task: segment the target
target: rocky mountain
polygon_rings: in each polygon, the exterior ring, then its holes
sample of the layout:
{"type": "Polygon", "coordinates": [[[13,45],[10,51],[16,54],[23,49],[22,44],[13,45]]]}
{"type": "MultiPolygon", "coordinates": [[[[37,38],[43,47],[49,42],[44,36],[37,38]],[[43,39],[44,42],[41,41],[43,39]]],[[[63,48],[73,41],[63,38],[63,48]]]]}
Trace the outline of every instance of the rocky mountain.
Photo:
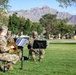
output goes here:
{"type": "Polygon", "coordinates": [[[72,15],[66,12],[60,12],[55,9],[53,9],[47,6],[43,6],[39,7],[32,8],[29,10],[25,10],[11,11],[10,10],[9,15],[11,15],[16,12],[17,12],[18,17],[19,16],[22,16],[26,18],[28,18],[32,21],[34,22],[38,22],[40,18],[44,15],[49,13],[50,14],[56,14],[57,16],[57,18],[64,19],[66,18],[70,21],[67,23],[74,24],[72,25],[76,24],[76,20],[75,22],[76,18],[76,15],[72,15]]]}

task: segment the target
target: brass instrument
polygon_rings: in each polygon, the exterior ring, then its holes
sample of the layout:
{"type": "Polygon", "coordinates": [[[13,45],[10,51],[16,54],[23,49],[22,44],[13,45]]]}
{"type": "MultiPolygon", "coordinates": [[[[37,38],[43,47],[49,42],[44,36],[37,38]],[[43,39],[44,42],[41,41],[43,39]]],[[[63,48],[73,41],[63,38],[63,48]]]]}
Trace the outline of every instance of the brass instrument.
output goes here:
{"type": "Polygon", "coordinates": [[[14,48],[12,48],[9,50],[9,54],[10,52],[12,54],[17,52],[18,51],[18,47],[14,41],[14,39],[12,38],[8,38],[7,43],[8,41],[8,47],[14,46],[14,48]]]}

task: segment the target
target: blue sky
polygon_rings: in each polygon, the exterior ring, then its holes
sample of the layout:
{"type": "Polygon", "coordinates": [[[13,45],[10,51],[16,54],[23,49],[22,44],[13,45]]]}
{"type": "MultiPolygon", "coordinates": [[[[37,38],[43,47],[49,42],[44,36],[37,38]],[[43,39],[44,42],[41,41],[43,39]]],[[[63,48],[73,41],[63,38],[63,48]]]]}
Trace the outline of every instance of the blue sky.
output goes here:
{"type": "Polygon", "coordinates": [[[55,9],[61,12],[67,12],[73,15],[76,15],[76,7],[74,6],[69,7],[67,8],[63,8],[59,7],[59,3],[55,0],[10,0],[9,3],[10,7],[11,6],[10,10],[27,10],[28,8],[28,10],[35,7],[38,7],[46,5],[50,7],[51,8],[55,9]]]}

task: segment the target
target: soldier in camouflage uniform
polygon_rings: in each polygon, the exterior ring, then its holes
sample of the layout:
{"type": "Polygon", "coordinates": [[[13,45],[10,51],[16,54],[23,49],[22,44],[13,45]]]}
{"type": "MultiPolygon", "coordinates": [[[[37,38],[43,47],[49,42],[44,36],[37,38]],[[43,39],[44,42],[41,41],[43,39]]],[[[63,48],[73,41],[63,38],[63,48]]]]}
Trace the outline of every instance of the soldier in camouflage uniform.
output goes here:
{"type": "MultiPolygon", "coordinates": [[[[8,28],[6,26],[2,26],[0,29],[0,60],[9,62],[6,64],[8,68],[8,69],[13,70],[12,64],[14,64],[19,60],[19,56],[15,54],[10,54],[9,51],[12,47],[13,49],[13,46],[7,47],[7,39],[5,37],[7,34],[8,28]]],[[[2,70],[3,69],[5,65],[3,63],[1,66],[2,70]]]]}
{"type": "MultiPolygon", "coordinates": [[[[29,52],[29,56],[33,57],[30,59],[34,59],[32,60],[36,61],[36,54],[39,54],[39,49],[33,49],[33,44],[34,40],[39,40],[38,35],[38,33],[37,32],[33,32],[32,37],[30,37],[28,46],[29,52]]],[[[42,49],[40,51],[40,55],[39,60],[41,63],[43,56],[44,58],[45,51],[46,50],[42,49]]]]}

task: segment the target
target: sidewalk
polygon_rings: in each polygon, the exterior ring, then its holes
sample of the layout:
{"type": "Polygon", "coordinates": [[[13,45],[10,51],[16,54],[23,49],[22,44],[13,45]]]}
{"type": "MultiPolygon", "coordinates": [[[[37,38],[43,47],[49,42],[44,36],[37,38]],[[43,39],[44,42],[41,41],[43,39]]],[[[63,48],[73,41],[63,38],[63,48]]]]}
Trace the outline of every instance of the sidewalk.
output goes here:
{"type": "Polygon", "coordinates": [[[76,43],[76,40],[72,39],[55,39],[51,40],[48,40],[49,43],[76,43]]]}

